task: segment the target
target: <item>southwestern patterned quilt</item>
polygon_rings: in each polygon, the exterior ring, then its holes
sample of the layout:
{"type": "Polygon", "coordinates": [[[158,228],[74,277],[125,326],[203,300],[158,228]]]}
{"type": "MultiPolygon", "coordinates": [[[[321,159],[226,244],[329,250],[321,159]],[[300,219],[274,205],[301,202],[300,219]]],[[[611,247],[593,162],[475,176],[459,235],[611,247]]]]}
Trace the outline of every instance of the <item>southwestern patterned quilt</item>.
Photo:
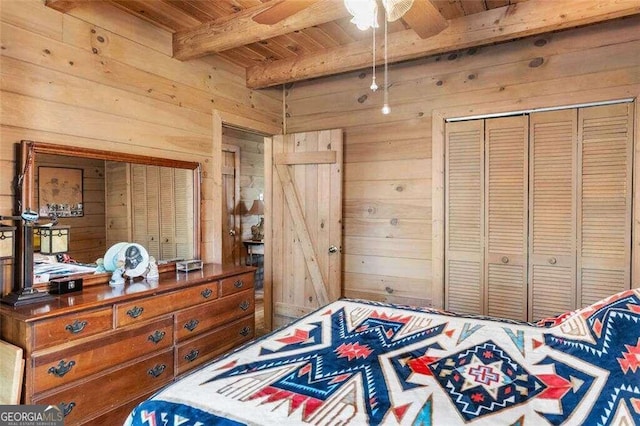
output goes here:
{"type": "Polygon", "coordinates": [[[586,308],[535,324],[456,315],[438,310],[350,300],[337,301],[200,369],[166,388],[136,408],[126,422],[131,425],[340,425],[344,424],[427,425],[640,425],[640,288],[620,293],[586,308]]]}

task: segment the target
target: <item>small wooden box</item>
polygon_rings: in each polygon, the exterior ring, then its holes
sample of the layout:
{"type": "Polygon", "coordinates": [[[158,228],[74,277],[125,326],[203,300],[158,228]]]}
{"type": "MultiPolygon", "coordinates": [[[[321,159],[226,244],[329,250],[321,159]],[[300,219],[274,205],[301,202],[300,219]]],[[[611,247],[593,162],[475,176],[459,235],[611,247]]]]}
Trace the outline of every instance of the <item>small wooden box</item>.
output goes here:
{"type": "Polygon", "coordinates": [[[187,272],[202,269],[203,265],[203,264],[202,260],[186,260],[188,261],[184,261],[176,262],[176,271],[187,272]]]}

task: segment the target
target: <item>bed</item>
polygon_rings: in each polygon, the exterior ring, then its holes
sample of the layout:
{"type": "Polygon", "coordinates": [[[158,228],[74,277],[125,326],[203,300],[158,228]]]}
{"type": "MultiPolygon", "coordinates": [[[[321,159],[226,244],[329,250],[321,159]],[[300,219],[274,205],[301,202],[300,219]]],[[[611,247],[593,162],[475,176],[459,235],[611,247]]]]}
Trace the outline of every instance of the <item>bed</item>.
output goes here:
{"type": "Polygon", "coordinates": [[[328,425],[333,424],[472,425],[640,425],[640,288],[617,294],[586,308],[535,324],[458,315],[438,310],[345,299],[334,302],[293,323],[208,364],[162,390],[135,408],[126,421],[127,425],[328,425]]]}

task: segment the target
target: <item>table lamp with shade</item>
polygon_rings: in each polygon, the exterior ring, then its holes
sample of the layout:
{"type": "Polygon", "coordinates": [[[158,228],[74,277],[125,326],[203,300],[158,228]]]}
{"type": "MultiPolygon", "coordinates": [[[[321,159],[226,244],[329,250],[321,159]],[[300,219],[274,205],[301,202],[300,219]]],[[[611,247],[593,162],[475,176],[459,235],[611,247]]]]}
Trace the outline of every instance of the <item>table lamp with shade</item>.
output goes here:
{"type": "Polygon", "coordinates": [[[0,224],[0,260],[5,260],[9,259],[14,258],[15,254],[15,236],[16,226],[7,226],[0,224]]]}
{"type": "Polygon", "coordinates": [[[252,241],[262,241],[264,238],[264,203],[261,198],[254,200],[254,201],[248,213],[249,215],[253,215],[260,216],[259,222],[251,227],[252,237],[252,241]]]}
{"type": "MultiPolygon", "coordinates": [[[[33,244],[34,230],[37,226],[38,214],[28,209],[23,212],[21,216],[0,216],[0,220],[5,220],[18,221],[22,223],[22,238],[23,244],[22,257],[20,267],[19,282],[15,289],[9,294],[1,299],[2,302],[13,306],[18,306],[47,301],[54,300],[54,297],[33,287],[34,275],[33,244]]],[[[2,251],[7,250],[3,255],[8,253],[7,244],[0,243],[2,251]]],[[[15,232],[11,238],[12,245],[16,239],[15,232]]],[[[11,248],[15,258],[15,246],[11,248]]],[[[67,240],[66,244],[68,247],[68,228],[66,235],[67,240]]],[[[8,231],[3,231],[3,235],[8,235],[8,231]]],[[[55,226],[51,225],[50,228],[55,229],[55,226]]]]}
{"type": "Polygon", "coordinates": [[[69,252],[69,232],[70,228],[69,226],[55,225],[46,225],[35,228],[40,237],[40,252],[43,254],[59,254],[69,252]]]}

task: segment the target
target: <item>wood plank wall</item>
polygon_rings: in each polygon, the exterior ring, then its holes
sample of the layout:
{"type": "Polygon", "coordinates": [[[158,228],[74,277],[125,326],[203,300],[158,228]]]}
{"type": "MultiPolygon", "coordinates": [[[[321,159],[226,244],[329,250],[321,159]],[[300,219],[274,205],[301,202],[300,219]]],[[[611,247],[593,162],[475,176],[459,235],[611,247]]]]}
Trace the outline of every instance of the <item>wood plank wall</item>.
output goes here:
{"type": "MultiPolygon", "coordinates": [[[[82,2],[67,15],[45,7],[42,0],[2,0],[0,7],[1,66],[0,107],[0,214],[11,214],[14,192],[11,183],[15,174],[15,144],[23,139],[202,162],[202,259],[211,259],[214,251],[213,231],[217,226],[212,209],[220,203],[214,199],[214,188],[221,183],[210,173],[219,154],[213,152],[213,109],[273,125],[281,126],[281,89],[257,91],[246,89],[244,70],[214,58],[182,62],[171,59],[171,33],[124,13],[106,2],[82,2]]],[[[5,293],[10,285],[3,279],[2,287],[5,293]]]]}
{"type": "MultiPolygon", "coordinates": [[[[223,127],[223,143],[240,147],[240,199],[241,229],[242,231],[241,240],[251,240],[252,236],[251,231],[251,226],[258,223],[258,216],[250,216],[246,214],[260,194],[264,194],[264,136],[227,127],[223,127]]],[[[243,247],[243,257],[247,254],[243,247]]]]}
{"type": "Polygon", "coordinates": [[[390,116],[381,115],[382,89],[373,94],[368,88],[372,77],[369,70],[293,84],[286,90],[287,117],[286,128],[291,132],[340,127],[345,131],[344,233],[343,292],[345,296],[426,305],[442,306],[443,288],[432,285],[433,258],[432,247],[432,165],[432,116],[466,116],[478,113],[520,110],[525,105],[554,106],[639,96],[640,90],[640,16],[486,47],[470,49],[390,66],[390,116]]]}

